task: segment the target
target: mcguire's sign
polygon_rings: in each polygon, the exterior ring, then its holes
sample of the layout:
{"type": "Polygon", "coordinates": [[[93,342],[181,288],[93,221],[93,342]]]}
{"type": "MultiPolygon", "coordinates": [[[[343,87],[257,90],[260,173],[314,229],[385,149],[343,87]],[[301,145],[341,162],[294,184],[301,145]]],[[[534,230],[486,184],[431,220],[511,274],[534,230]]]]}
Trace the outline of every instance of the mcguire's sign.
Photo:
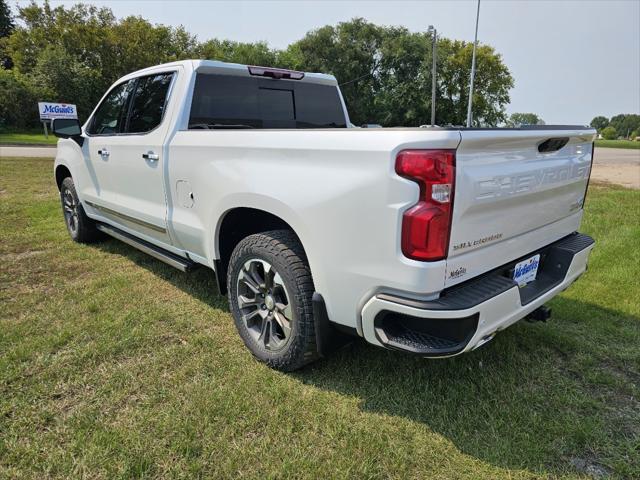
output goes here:
{"type": "Polygon", "coordinates": [[[42,102],[38,102],[40,120],[50,120],[56,118],[63,118],[78,119],[76,105],[70,104],[66,104],[42,102]]]}

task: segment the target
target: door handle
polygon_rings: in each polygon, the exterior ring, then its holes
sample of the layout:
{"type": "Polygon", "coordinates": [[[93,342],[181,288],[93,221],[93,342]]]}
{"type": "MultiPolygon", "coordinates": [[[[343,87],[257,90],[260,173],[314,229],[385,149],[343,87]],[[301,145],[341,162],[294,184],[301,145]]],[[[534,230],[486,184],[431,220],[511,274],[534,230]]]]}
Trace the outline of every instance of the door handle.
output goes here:
{"type": "Polygon", "coordinates": [[[99,150],[98,151],[98,155],[102,156],[103,157],[107,157],[111,154],[110,153],[107,149],[101,149],[99,150]]]}
{"type": "Polygon", "coordinates": [[[146,160],[152,161],[154,162],[159,160],[159,155],[154,153],[153,151],[148,151],[150,152],[144,153],[142,154],[142,158],[146,160]]]}

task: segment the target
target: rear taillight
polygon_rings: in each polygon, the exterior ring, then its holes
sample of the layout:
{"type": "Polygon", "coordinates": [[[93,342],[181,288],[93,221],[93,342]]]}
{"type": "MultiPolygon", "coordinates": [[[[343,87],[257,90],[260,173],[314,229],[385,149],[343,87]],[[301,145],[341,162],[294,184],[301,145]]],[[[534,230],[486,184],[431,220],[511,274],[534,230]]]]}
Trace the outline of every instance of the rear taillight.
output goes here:
{"type": "Polygon", "coordinates": [[[404,150],[397,155],[395,169],[399,175],[414,181],[420,185],[420,194],[419,201],[404,213],[402,225],[402,250],[404,255],[415,260],[430,261],[446,259],[450,235],[455,173],[455,150],[404,150]]]}

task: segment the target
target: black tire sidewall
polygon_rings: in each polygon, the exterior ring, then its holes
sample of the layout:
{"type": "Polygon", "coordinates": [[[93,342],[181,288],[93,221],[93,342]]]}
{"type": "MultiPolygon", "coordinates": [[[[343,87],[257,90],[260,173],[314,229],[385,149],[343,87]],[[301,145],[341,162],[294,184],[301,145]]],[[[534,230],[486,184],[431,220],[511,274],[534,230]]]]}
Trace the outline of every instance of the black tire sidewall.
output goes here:
{"type": "Polygon", "coordinates": [[[306,302],[304,296],[311,296],[299,284],[299,280],[291,271],[290,264],[284,256],[264,247],[264,243],[271,237],[267,235],[259,234],[248,237],[238,244],[229,264],[228,277],[228,287],[230,308],[233,315],[236,327],[244,343],[256,358],[274,368],[285,370],[291,370],[297,368],[307,362],[305,354],[309,332],[303,330],[310,328],[314,325],[300,320],[311,313],[310,297],[306,302]],[[275,351],[267,350],[254,340],[242,319],[242,315],[237,303],[237,279],[242,266],[251,259],[261,259],[272,265],[281,277],[289,295],[288,300],[292,307],[291,332],[288,343],[282,349],[275,351]],[[264,237],[258,240],[254,237],[264,237]]]}
{"type": "Polygon", "coordinates": [[[82,204],[79,198],[72,177],[68,177],[63,180],[60,189],[60,197],[63,216],[65,222],[65,226],[69,234],[73,241],[81,243],[89,243],[98,240],[101,236],[95,225],[95,222],[88,217],[85,212],[82,204]],[[77,218],[78,226],[75,233],[70,229],[64,214],[64,202],[63,198],[65,190],[68,190],[72,195],[77,206],[77,218]]]}

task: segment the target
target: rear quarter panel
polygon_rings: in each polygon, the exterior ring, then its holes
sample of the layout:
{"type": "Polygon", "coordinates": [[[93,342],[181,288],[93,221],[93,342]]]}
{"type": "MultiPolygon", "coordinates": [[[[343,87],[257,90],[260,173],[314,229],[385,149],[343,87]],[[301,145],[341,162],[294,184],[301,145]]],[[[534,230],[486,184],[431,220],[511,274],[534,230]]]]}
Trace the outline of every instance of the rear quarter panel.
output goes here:
{"type": "Polygon", "coordinates": [[[426,263],[406,259],[401,253],[400,234],[402,212],[418,199],[418,185],[395,175],[394,167],[396,152],[406,148],[455,148],[459,142],[459,133],[454,131],[396,130],[325,129],[321,130],[292,130],[178,131],[169,146],[170,166],[168,170],[169,216],[174,238],[185,249],[207,258],[211,264],[219,257],[217,232],[224,215],[233,208],[250,207],[264,210],[281,218],[293,228],[301,240],[309,259],[316,290],[324,296],[330,319],[354,327],[365,299],[379,289],[413,292],[417,295],[438,294],[443,284],[445,261],[426,263]],[[196,201],[191,208],[183,208],[177,200],[177,183],[189,182],[196,201]]]}

